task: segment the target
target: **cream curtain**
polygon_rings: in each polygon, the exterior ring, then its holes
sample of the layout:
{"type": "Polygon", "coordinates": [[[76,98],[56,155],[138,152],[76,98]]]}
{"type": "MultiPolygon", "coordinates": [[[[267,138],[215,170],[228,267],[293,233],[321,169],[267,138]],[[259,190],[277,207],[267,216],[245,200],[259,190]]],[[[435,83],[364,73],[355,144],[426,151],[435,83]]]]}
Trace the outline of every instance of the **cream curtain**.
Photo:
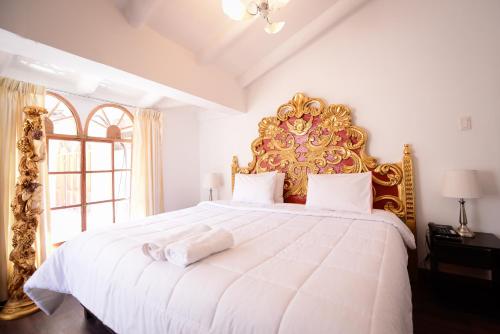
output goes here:
{"type": "MultiPolygon", "coordinates": [[[[7,278],[12,269],[8,257],[11,250],[11,227],[14,222],[14,218],[11,212],[10,203],[15,191],[15,187],[18,171],[18,153],[16,145],[18,139],[22,134],[22,127],[24,119],[23,108],[29,105],[44,106],[45,88],[40,86],[0,77],[0,156],[2,160],[0,164],[0,286],[0,301],[7,300],[7,278]]],[[[45,245],[48,234],[47,230],[49,210],[45,209],[40,224],[36,242],[37,265],[39,265],[46,255],[45,245]]],[[[47,166],[47,159],[40,164],[40,181],[44,188],[43,202],[44,208],[48,207],[47,166]]]]}
{"type": "Polygon", "coordinates": [[[139,218],[160,213],[164,211],[163,198],[163,173],[162,162],[163,164],[161,141],[162,143],[162,113],[151,109],[139,109],[134,114],[132,166],[131,197],[130,206],[131,214],[131,218],[139,218]]]}

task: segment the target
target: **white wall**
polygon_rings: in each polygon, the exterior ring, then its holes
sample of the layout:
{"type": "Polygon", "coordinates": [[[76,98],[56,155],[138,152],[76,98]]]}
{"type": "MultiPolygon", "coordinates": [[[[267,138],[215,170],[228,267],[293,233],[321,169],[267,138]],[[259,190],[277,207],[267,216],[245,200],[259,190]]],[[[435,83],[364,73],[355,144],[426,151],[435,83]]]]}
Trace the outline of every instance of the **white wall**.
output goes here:
{"type": "Polygon", "coordinates": [[[163,134],[164,170],[165,207],[167,211],[179,209],[195,205],[199,202],[200,196],[200,183],[199,172],[200,168],[199,137],[199,125],[196,108],[191,107],[181,107],[169,109],[164,111],[164,130],[163,134]]]}
{"type": "Polygon", "coordinates": [[[439,194],[443,170],[455,168],[470,168],[479,170],[484,195],[482,199],[467,201],[470,225],[473,230],[492,232],[500,236],[500,224],[496,221],[500,208],[499,182],[500,174],[500,14],[500,0],[423,0],[419,1],[373,0],[299,53],[251,85],[248,91],[248,113],[231,117],[223,116],[202,120],[200,125],[201,175],[208,171],[223,172],[225,177],[225,187],[220,191],[223,198],[230,198],[230,166],[232,154],[238,155],[241,165],[250,162],[250,143],[257,135],[257,124],[262,117],[275,114],[277,107],[288,100],[298,91],[326,99],[330,103],[343,103],[352,107],[355,123],[369,130],[369,153],[383,162],[399,161],[402,157],[403,143],[410,143],[414,149],[416,181],[419,254],[421,261],[425,253],[424,232],[428,221],[451,224],[457,223],[458,205],[455,200],[444,198],[439,194]],[[458,131],[458,120],[461,115],[470,115],[472,119],[472,131],[458,131]]]}

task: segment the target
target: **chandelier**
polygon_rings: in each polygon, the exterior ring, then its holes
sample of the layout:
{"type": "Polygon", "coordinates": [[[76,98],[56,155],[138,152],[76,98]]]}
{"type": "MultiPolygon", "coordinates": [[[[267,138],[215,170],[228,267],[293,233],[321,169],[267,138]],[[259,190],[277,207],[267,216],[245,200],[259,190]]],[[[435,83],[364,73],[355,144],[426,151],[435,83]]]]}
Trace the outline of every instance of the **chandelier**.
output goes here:
{"type": "Polygon", "coordinates": [[[285,24],[285,21],[275,22],[271,21],[270,15],[287,4],[290,0],[258,0],[254,1],[244,0],[222,0],[222,4],[223,12],[230,18],[234,20],[241,21],[249,18],[253,16],[260,15],[266,22],[265,31],[270,34],[275,34],[282,30],[285,24]]]}

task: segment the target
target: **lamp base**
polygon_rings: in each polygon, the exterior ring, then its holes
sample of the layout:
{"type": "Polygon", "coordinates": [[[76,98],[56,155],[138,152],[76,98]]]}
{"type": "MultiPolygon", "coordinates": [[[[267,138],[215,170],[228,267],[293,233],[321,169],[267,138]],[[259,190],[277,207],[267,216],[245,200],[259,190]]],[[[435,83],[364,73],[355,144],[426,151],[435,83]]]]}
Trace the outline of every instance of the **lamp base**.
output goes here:
{"type": "Polygon", "coordinates": [[[467,227],[467,218],[465,208],[465,200],[462,198],[459,199],[460,208],[459,221],[459,225],[457,228],[457,232],[461,237],[472,238],[474,237],[474,233],[467,227]]]}
{"type": "Polygon", "coordinates": [[[468,238],[472,238],[476,235],[466,226],[468,225],[461,224],[456,228],[456,232],[462,237],[468,238]]]}

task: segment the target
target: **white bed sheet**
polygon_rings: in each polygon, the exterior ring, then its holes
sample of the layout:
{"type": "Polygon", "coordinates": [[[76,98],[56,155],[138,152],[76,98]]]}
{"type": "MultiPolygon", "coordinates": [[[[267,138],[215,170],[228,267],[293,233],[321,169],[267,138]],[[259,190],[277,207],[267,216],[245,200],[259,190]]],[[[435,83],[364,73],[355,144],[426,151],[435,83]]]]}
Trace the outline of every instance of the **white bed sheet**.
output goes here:
{"type": "Polygon", "coordinates": [[[201,203],[195,207],[149,217],[137,222],[85,233],[59,247],[25,284],[25,292],[49,315],[59,306],[66,294],[71,294],[107,325],[118,333],[336,333],[412,333],[411,293],[407,271],[407,253],[405,245],[414,249],[415,243],[412,233],[395,215],[377,209],[370,215],[316,210],[293,204],[255,205],[219,201],[201,203]],[[235,239],[235,248],[211,256],[185,269],[165,262],[155,262],[142,254],[141,245],[163,231],[180,225],[201,223],[231,229],[235,239]]]}

